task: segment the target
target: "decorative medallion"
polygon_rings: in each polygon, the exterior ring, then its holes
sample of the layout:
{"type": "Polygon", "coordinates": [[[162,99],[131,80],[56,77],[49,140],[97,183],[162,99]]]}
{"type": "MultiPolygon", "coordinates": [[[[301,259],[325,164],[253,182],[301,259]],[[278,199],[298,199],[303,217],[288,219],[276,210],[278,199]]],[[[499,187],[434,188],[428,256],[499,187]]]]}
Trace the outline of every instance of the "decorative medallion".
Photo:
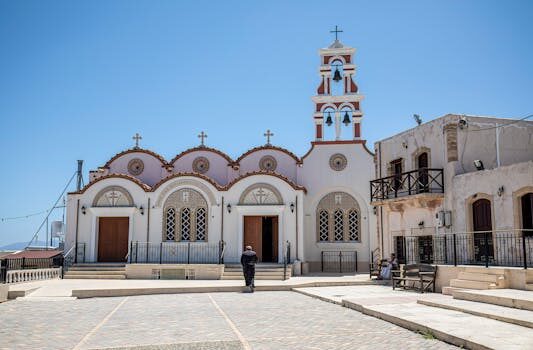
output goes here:
{"type": "Polygon", "coordinates": [[[276,159],[273,156],[267,155],[261,158],[259,162],[259,166],[261,170],[266,171],[275,171],[277,167],[277,163],[276,159]]]}
{"type": "Polygon", "coordinates": [[[132,175],[139,175],[143,172],[144,168],[144,164],[142,160],[137,158],[133,158],[135,159],[130,160],[127,167],[128,168],[128,172],[132,175]]]}
{"type": "Polygon", "coordinates": [[[194,159],[192,166],[194,172],[196,172],[202,174],[206,173],[209,169],[209,161],[207,158],[203,157],[196,157],[198,158],[194,159]]]}
{"type": "Polygon", "coordinates": [[[335,154],[330,157],[329,164],[331,168],[332,169],[336,171],[341,171],[345,169],[347,165],[347,158],[342,154],[339,153],[335,154]]]}

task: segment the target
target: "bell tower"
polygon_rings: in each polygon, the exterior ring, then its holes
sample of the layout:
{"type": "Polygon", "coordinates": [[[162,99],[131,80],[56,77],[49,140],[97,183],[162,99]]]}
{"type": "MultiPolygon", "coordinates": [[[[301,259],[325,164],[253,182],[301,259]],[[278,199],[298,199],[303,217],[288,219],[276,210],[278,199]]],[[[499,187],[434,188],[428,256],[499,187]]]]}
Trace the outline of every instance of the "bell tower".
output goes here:
{"type": "Polygon", "coordinates": [[[319,72],[321,81],[317,90],[317,95],[312,97],[315,107],[314,113],[315,133],[315,142],[334,141],[361,140],[361,128],[362,112],[360,109],[360,102],[364,97],[358,93],[358,88],[353,79],[355,74],[356,68],[353,59],[355,52],[355,48],[344,46],[338,39],[337,34],[343,32],[336,27],[334,31],[330,31],[335,34],[335,41],[328,47],[319,50],[320,60],[319,72]],[[324,136],[326,127],[330,127],[333,125],[335,129],[335,140],[326,140],[324,136]],[[341,135],[342,131],[342,124],[350,129],[348,135],[341,135]]]}

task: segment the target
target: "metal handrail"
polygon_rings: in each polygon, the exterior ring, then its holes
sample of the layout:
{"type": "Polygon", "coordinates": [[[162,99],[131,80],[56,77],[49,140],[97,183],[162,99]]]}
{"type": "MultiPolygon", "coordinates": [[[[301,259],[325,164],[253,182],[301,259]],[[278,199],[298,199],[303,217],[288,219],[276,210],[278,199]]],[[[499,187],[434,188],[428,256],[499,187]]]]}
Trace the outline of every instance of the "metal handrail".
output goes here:
{"type": "Polygon", "coordinates": [[[225,253],[226,249],[226,242],[222,240],[220,241],[222,244],[222,250],[219,257],[219,261],[223,262],[224,260],[225,253]]]}
{"type": "Polygon", "coordinates": [[[63,254],[64,259],[65,258],[69,256],[71,252],[75,249],[76,246],[75,245],[71,247],[67,252],[68,253],[63,254]]]}

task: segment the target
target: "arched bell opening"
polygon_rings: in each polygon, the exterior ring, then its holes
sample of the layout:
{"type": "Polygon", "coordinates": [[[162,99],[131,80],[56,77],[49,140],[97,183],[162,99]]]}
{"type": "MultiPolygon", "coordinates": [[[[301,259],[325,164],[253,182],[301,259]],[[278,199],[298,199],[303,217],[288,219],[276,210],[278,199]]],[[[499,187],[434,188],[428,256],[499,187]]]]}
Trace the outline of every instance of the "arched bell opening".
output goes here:
{"type": "Polygon", "coordinates": [[[339,59],[335,59],[330,63],[331,73],[331,95],[343,95],[345,90],[344,83],[345,83],[344,78],[344,63],[339,59]]]}
{"type": "Polygon", "coordinates": [[[335,126],[336,110],[332,107],[327,106],[323,111],[323,140],[335,140],[335,126]]]}

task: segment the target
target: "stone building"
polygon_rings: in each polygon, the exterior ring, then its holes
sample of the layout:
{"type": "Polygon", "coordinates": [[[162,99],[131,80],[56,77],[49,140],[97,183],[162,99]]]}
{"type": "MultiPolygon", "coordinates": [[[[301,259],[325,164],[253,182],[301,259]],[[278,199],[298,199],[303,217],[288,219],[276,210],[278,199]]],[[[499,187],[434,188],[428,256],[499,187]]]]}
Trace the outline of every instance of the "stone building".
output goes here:
{"type": "Polygon", "coordinates": [[[283,263],[289,247],[290,261],[300,261],[304,270],[316,271],[322,269],[324,256],[333,251],[337,260],[339,250],[354,253],[352,260],[342,261],[345,269],[354,270],[357,262],[360,270],[368,269],[370,248],[375,246],[376,219],[372,212],[368,183],[373,177],[373,154],[368,150],[362,137],[360,103],[363,98],[354,80],[355,68],[353,61],[355,50],[336,40],[328,47],[320,50],[320,81],[316,96],[312,98],[314,105],[313,119],[315,134],[308,153],[300,157],[288,150],[271,145],[272,132],[266,131],[266,144],[251,149],[234,159],[220,150],[205,146],[205,134],[201,132],[201,145],[181,152],[169,161],[152,151],[137,146],[113,156],[103,165],[90,173],[90,182],[80,190],[69,194],[67,210],[67,230],[65,248],[67,252],[73,249],[88,262],[147,262],[154,263],[183,262],[183,256],[188,255],[188,263],[211,261],[222,254],[226,263],[237,263],[245,245],[251,244],[257,252],[261,262],[283,263]]]}
{"type": "Polygon", "coordinates": [[[463,250],[454,254],[461,255],[462,263],[482,263],[485,259],[485,245],[488,259],[498,264],[498,256],[516,257],[516,261],[506,263],[512,265],[519,261],[519,242],[523,229],[533,229],[532,211],[533,195],[533,122],[527,121],[460,115],[446,115],[375,143],[375,178],[371,183],[371,202],[377,215],[379,246],[386,257],[392,252],[396,252],[402,261],[419,262],[449,262],[452,247],[450,239],[462,240],[455,244],[463,250]]]}

